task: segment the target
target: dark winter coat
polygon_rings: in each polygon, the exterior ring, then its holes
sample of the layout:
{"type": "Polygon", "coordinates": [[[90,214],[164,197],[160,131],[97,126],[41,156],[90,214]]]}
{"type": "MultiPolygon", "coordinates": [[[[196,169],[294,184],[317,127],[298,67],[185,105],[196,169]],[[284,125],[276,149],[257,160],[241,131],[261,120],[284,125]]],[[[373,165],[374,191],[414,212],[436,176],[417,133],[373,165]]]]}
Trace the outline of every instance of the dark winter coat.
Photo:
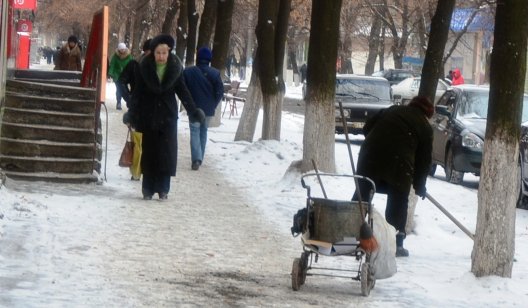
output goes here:
{"type": "Polygon", "coordinates": [[[402,192],[408,193],[412,184],[415,189],[425,187],[427,176],[430,169],[433,134],[431,126],[423,112],[418,108],[410,106],[393,106],[380,112],[366,122],[364,129],[365,139],[361,147],[359,154],[357,173],[370,178],[377,184],[383,182],[402,192]]]}
{"type": "Polygon", "coordinates": [[[131,123],[137,130],[143,133],[141,166],[143,174],[150,175],[167,175],[174,176],[176,172],[177,152],[177,130],[178,106],[175,94],[179,97],[188,114],[196,112],[196,107],[182,75],[183,69],[181,61],[175,56],[170,53],[164,77],[161,83],[156,73],[155,55],[151,54],[142,60],[136,73],[136,82],[129,110],[131,123]]]}
{"type": "Polygon", "coordinates": [[[188,87],[198,108],[201,108],[204,112],[206,116],[214,116],[216,107],[223,97],[224,91],[223,82],[220,76],[220,72],[216,69],[209,66],[208,63],[200,63],[196,66],[187,67],[184,71],[184,76],[188,87]]]}
{"type": "Polygon", "coordinates": [[[135,72],[139,67],[139,63],[135,59],[130,60],[121,73],[117,82],[116,83],[116,87],[120,87],[122,96],[126,103],[128,108],[130,108],[131,95],[135,87],[135,72]]]}
{"type": "Polygon", "coordinates": [[[81,52],[77,44],[71,50],[67,42],[58,52],[55,61],[55,66],[54,70],[82,71],[81,58],[81,52]]]}

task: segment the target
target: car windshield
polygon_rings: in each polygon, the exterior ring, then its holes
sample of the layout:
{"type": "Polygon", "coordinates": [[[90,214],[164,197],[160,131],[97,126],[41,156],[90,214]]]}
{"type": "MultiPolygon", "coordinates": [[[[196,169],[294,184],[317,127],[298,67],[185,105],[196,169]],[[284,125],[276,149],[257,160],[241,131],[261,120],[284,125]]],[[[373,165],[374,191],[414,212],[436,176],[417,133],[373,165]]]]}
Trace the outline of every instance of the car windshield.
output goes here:
{"type": "Polygon", "coordinates": [[[390,100],[390,88],[385,80],[372,80],[350,79],[336,78],[336,96],[349,96],[357,98],[371,98],[379,100],[390,100]]]}
{"type": "Polygon", "coordinates": [[[489,91],[464,91],[464,93],[459,104],[457,112],[457,117],[463,118],[482,119],[486,119],[487,117],[489,91]]]}
{"type": "MultiPolygon", "coordinates": [[[[480,119],[486,119],[487,117],[489,96],[489,91],[465,91],[463,95],[457,111],[457,117],[465,118],[480,119]]],[[[524,95],[523,102],[522,123],[528,121],[528,95],[524,95]]]]}

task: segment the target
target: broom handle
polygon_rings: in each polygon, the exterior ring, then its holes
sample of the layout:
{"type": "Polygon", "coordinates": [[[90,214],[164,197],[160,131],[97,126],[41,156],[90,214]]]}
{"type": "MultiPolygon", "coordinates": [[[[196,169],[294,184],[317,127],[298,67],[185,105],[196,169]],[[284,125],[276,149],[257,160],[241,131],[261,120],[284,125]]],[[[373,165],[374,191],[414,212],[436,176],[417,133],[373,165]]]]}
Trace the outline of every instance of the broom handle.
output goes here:
{"type": "Polygon", "coordinates": [[[474,240],[474,235],[466,228],[456,219],[437,201],[428,193],[426,193],[426,198],[430,201],[437,207],[453,222],[467,235],[473,240],[474,240]]]}
{"type": "MultiPolygon", "coordinates": [[[[356,171],[353,158],[352,153],[350,142],[348,134],[348,130],[347,126],[346,119],[344,116],[344,113],[341,100],[338,103],[344,131],[349,157],[351,163],[352,171],[354,176],[356,175],[356,171]]],[[[360,213],[362,217],[365,217],[365,215],[362,204],[362,199],[361,192],[359,188],[358,178],[354,177],[354,181],[356,188],[359,203],[360,213]]]]}
{"type": "Polygon", "coordinates": [[[323,194],[325,199],[329,199],[327,197],[327,195],[322,182],[321,179],[320,175],[318,171],[318,169],[314,160],[313,158],[312,160],[311,160],[318,180],[320,184],[322,191],[323,194]]]}

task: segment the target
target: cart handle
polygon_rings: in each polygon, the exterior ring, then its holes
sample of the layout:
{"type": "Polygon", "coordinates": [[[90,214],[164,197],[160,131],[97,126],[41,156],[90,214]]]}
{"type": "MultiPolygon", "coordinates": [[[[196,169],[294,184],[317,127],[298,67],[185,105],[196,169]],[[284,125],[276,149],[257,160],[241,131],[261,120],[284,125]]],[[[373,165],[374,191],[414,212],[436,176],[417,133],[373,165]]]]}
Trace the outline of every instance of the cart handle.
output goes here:
{"type": "Polygon", "coordinates": [[[307,194],[310,195],[310,190],[311,192],[310,186],[306,184],[305,180],[306,179],[304,178],[316,176],[315,177],[321,176],[336,177],[342,177],[355,178],[357,179],[366,181],[370,183],[372,187],[372,192],[370,196],[369,200],[371,200],[376,190],[376,186],[374,182],[369,178],[361,175],[339,174],[329,173],[323,173],[319,172],[317,173],[310,173],[304,174],[301,178],[301,183],[303,188],[307,189],[307,194]]]}

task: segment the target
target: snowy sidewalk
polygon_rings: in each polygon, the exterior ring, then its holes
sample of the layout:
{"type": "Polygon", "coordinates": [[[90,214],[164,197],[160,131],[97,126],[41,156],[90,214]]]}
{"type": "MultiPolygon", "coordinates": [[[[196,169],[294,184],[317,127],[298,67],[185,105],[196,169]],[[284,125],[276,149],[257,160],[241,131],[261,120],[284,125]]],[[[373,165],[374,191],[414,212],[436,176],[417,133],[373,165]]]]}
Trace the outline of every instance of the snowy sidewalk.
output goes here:
{"type": "MultiPolygon", "coordinates": [[[[108,181],[102,185],[77,185],[7,181],[7,188],[0,189],[3,215],[0,242],[0,306],[10,307],[85,306],[147,306],[151,307],[194,305],[245,306],[302,305],[308,298],[313,303],[329,303],[337,299],[318,301],[309,293],[292,292],[290,288],[291,261],[301,253],[300,244],[283,231],[278,231],[252,207],[248,205],[243,194],[232,187],[210,166],[215,163],[215,157],[208,157],[199,171],[191,171],[187,122],[184,118],[179,123],[179,151],[177,177],[173,178],[168,201],[145,201],[141,199],[141,183],[129,179],[128,169],[116,166],[127,128],[120,122],[122,114],[109,105],[108,181]]],[[[349,289],[344,287],[342,296],[349,297],[349,289]]]]}

